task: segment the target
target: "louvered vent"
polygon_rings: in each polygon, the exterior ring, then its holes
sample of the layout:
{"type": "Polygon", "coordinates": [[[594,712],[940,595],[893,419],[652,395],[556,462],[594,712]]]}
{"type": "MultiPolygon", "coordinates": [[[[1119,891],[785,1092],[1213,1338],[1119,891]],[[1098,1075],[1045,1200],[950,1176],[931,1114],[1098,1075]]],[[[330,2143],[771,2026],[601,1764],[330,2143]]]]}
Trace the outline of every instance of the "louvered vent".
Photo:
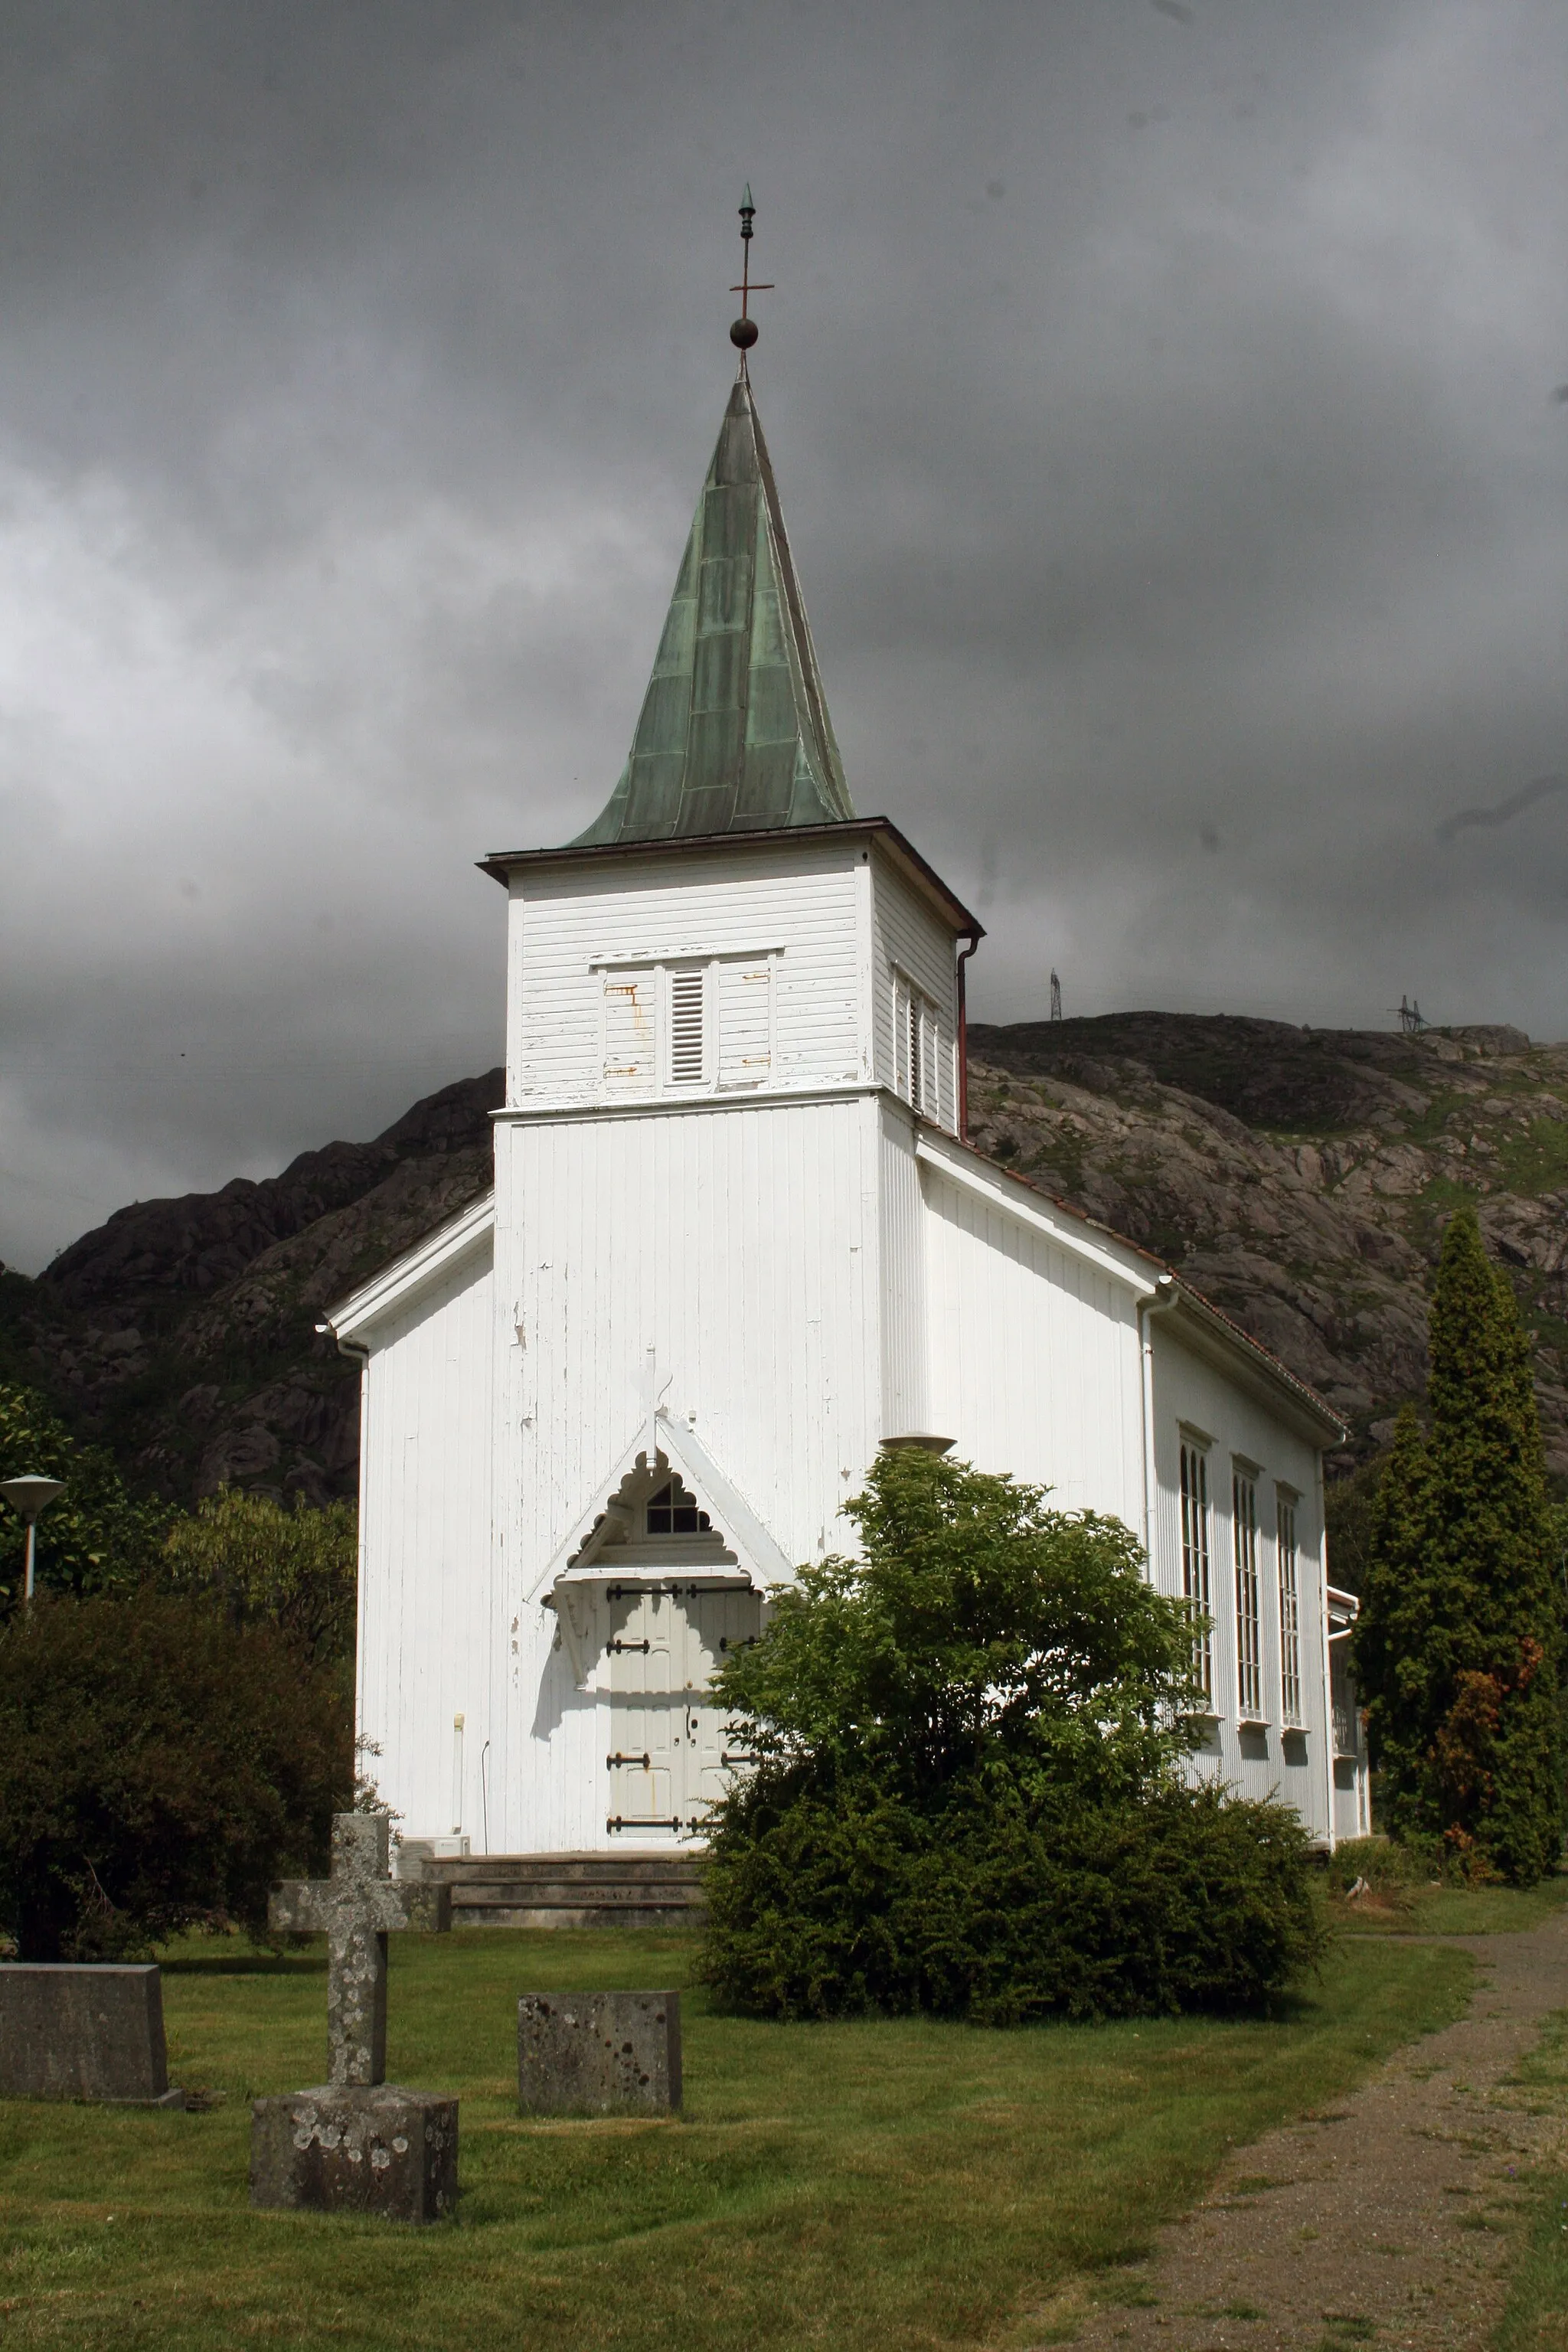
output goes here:
{"type": "Polygon", "coordinates": [[[924,1108],[924,1083],[921,1009],[918,999],[910,994],[907,1008],[908,1032],[907,1043],[910,1098],[912,1107],[918,1111],[924,1108]]]}
{"type": "Polygon", "coordinates": [[[705,974],[700,970],[675,971],[670,977],[670,1077],[673,1085],[699,1085],[704,1077],[704,1041],[703,1025],[705,974]]]}

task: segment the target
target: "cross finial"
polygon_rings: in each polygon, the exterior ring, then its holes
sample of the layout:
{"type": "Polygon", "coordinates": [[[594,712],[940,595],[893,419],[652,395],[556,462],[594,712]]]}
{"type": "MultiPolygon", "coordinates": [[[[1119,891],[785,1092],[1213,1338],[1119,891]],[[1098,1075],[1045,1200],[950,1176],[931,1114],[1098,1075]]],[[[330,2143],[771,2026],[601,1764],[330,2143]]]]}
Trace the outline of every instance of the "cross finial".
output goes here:
{"type": "Polygon", "coordinates": [[[774,290],[770,283],[752,284],[749,278],[749,247],[754,233],[753,225],[755,207],[748,183],[739,209],[743,264],[742,283],[729,289],[742,293],[742,315],[731,324],[730,338],[741,352],[741,373],[743,380],[747,374],[746,354],[758,340],[758,326],[749,316],[749,295],[757,290],[774,290]]]}

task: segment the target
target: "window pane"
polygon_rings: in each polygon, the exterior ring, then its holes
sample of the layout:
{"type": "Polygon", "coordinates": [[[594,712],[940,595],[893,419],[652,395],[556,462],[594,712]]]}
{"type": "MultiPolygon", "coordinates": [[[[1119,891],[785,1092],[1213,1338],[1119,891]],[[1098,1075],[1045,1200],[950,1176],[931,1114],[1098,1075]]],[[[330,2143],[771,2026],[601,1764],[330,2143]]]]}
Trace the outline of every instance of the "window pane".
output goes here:
{"type": "Polygon", "coordinates": [[[1184,1597],[1194,1621],[1194,1668],[1205,1699],[1213,1698],[1212,1631],[1206,1622],[1211,1616],[1209,1538],[1205,1456],[1200,1449],[1184,1443],[1180,1449],[1183,1585],[1184,1597]]]}
{"type": "Polygon", "coordinates": [[[1257,1546],[1256,1494],[1253,1480],[1238,1472],[1233,1475],[1233,1544],[1235,1570],[1239,1711],[1243,1720],[1262,1720],[1261,1631],[1257,1546]]]}
{"type": "Polygon", "coordinates": [[[1282,1722],[1288,1726],[1300,1726],[1302,1711],[1298,1564],[1294,1505],[1281,1495],[1278,1504],[1278,1561],[1279,1597],[1282,1722]]]}

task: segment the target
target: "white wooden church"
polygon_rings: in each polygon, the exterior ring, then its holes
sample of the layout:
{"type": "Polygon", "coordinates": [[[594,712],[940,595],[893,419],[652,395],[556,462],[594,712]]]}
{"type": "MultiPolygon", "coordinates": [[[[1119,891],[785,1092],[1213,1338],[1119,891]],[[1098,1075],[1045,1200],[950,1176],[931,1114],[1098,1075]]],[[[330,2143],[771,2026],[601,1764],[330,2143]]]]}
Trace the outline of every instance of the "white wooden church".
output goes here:
{"type": "Polygon", "coordinates": [[[965,1140],[963,971],[982,928],[892,821],[855,814],[834,739],[770,463],[742,361],[699,503],[626,769],[601,817],[572,845],[486,857],[509,905],[507,1100],[495,1118],[495,1189],[336,1307],[330,1328],[363,1365],[358,1721],[405,1835],[479,1853],[548,1854],[690,1847],[736,1763],[707,1685],[725,1649],[753,1635],[798,1565],[856,1544],[844,1511],[881,1446],[924,1445],[1052,1487],[1057,1504],[1117,1515],[1142,1538],[1154,1580],[1213,1619],[1204,1663],[1212,1711],[1201,1766],[1250,1794],[1281,1793],[1322,1842],[1368,1826],[1365,1777],[1342,1640],[1354,1605],[1326,1585],[1322,1456],[1343,1434],[1327,1405],[1159,1261],[978,1154],[965,1140]]]}

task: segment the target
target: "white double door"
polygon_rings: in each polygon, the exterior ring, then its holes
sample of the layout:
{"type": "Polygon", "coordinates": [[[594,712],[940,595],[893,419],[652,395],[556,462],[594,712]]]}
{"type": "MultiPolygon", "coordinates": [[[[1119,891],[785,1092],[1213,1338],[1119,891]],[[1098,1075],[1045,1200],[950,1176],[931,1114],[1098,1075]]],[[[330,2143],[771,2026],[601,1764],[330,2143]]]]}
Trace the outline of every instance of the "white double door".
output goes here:
{"type": "Polygon", "coordinates": [[[710,1679],[726,1654],[761,1631],[761,1597],[745,1587],[671,1580],[607,1588],[609,1740],[605,1767],[607,1828],[612,1840],[660,1843],[700,1832],[706,1812],[731,1784],[735,1769],[746,1760],[733,1738],[725,1739],[726,1714],[710,1697],[710,1679]]]}

